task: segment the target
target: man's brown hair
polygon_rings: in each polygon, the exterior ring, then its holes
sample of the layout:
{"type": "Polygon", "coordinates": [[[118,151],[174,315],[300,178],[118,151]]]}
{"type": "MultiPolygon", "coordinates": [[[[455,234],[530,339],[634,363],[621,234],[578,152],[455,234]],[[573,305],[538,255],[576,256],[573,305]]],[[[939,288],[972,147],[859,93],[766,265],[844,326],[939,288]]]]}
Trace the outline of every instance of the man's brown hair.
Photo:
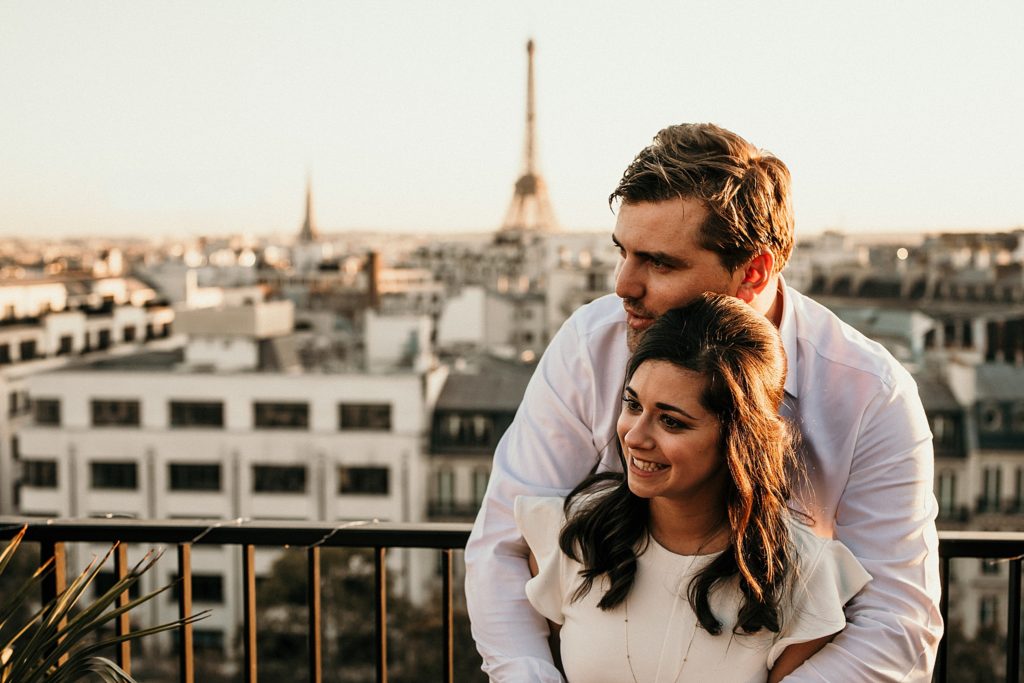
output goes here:
{"type": "Polygon", "coordinates": [[[774,273],[782,271],[792,251],[794,223],[791,195],[791,179],[787,166],[776,157],[754,146],[736,134],[712,123],[672,125],[660,131],[651,144],[640,152],[629,166],[609,199],[610,206],[617,200],[625,203],[658,202],[680,198],[696,199],[704,204],[709,213],[700,233],[701,246],[718,254],[727,270],[734,271],[765,249],[774,255],[774,273]]]}

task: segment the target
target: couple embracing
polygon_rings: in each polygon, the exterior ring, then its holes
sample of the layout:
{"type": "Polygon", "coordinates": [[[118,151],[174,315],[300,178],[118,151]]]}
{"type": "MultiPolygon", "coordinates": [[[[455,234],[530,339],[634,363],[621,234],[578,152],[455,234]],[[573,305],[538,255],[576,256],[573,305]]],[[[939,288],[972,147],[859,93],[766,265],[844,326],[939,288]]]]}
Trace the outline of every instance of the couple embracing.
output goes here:
{"type": "Polygon", "coordinates": [[[615,293],[581,308],[561,327],[537,367],[514,422],[497,447],[489,488],[466,550],[467,598],[477,645],[491,680],[586,683],[668,681],[929,681],[941,632],[931,436],[913,379],[884,349],[852,330],[824,308],[787,286],[781,274],[794,244],[789,170],[780,160],[716,125],[690,124],[664,128],[627,169],[610,199],[619,208],[613,239],[620,252],[615,293]]]}

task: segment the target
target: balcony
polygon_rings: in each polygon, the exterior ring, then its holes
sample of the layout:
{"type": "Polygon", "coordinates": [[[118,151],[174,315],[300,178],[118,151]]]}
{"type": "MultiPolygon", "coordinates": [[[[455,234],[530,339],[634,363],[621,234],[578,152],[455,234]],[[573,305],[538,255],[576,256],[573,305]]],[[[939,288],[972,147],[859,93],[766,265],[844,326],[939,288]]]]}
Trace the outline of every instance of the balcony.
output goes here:
{"type": "MultiPolygon", "coordinates": [[[[304,547],[306,551],[308,621],[305,628],[309,682],[322,683],[322,658],[321,549],[329,547],[370,548],[374,558],[374,663],[377,682],[388,681],[388,659],[387,550],[395,548],[419,548],[440,550],[441,598],[441,632],[438,641],[444,667],[443,680],[452,683],[454,645],[452,576],[455,552],[465,545],[471,525],[454,523],[407,524],[371,523],[357,526],[314,523],[242,522],[210,526],[202,522],[115,520],[45,520],[21,518],[0,518],[0,540],[10,539],[24,523],[29,525],[25,540],[40,543],[42,560],[55,556],[59,568],[65,565],[65,542],[171,544],[176,547],[180,582],[179,617],[192,616],[192,550],[194,546],[238,546],[243,586],[243,678],[246,683],[257,682],[256,597],[256,574],[254,556],[256,546],[304,547]]],[[[1020,675],[1021,572],[1024,561],[1024,533],[961,531],[940,531],[940,558],[942,574],[942,613],[948,624],[950,562],[957,558],[992,558],[1008,563],[1006,642],[1016,645],[1005,647],[1005,681],[1018,682],[1020,675]]],[[[181,683],[195,683],[195,643],[191,623],[180,627],[176,641],[181,683]]],[[[44,601],[61,589],[67,579],[63,571],[54,572],[43,587],[44,601]]],[[[943,683],[947,680],[947,644],[943,638],[934,680],[943,683]]],[[[129,571],[124,544],[115,552],[115,574],[122,577],[129,571]]],[[[118,664],[130,671],[131,645],[123,642],[117,652],[118,664]]],[[[117,633],[125,633],[129,627],[127,614],[117,620],[117,633]]]]}

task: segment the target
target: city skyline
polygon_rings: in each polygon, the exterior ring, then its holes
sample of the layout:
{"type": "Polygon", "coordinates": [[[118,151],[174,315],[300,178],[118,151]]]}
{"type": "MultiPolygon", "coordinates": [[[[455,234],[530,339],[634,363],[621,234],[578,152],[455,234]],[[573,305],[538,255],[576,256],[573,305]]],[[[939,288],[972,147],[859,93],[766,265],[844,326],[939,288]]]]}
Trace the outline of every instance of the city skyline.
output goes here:
{"type": "Polygon", "coordinates": [[[1011,2],[987,4],[980,10],[948,2],[844,5],[795,2],[779,6],[652,3],[625,15],[612,3],[525,3],[492,7],[457,1],[437,9],[399,2],[366,5],[241,3],[8,3],[0,7],[0,86],[7,95],[0,117],[0,238],[42,235],[296,233],[301,222],[307,172],[311,177],[321,231],[448,232],[497,230],[522,167],[527,38],[536,40],[538,159],[560,224],[568,230],[607,230],[615,220],[604,201],[625,165],[661,126],[686,120],[710,120],[732,129],[783,158],[793,171],[799,236],[835,227],[849,232],[1007,230],[1024,224],[1024,204],[1014,182],[1024,143],[1015,130],[1024,113],[1024,90],[1015,71],[1024,54],[1016,35],[1024,9],[1011,2]]]}

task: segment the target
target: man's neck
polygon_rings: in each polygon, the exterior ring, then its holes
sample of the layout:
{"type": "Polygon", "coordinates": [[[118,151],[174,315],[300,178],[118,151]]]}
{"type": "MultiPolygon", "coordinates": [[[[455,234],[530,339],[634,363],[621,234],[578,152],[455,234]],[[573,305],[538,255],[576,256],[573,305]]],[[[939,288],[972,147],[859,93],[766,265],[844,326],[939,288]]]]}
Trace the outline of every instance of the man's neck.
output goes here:
{"type": "Polygon", "coordinates": [[[768,318],[777,329],[781,325],[783,310],[783,303],[782,282],[779,275],[774,275],[762,291],[752,303],[753,307],[768,318]]]}

